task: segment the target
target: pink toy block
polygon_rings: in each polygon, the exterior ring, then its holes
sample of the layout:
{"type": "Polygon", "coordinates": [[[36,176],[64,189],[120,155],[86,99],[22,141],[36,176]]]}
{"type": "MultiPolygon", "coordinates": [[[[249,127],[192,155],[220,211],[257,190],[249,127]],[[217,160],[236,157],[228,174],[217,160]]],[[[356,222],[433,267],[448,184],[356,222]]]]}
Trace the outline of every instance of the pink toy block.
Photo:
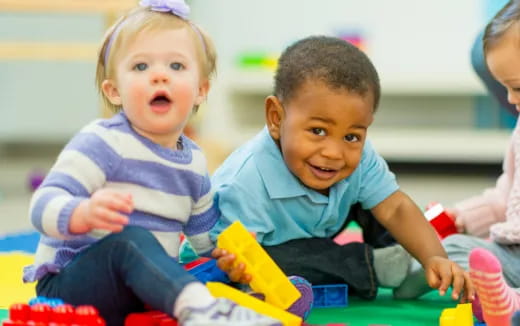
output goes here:
{"type": "Polygon", "coordinates": [[[125,326],[176,326],[178,325],[176,321],[166,314],[159,311],[150,311],[142,313],[133,313],[128,315],[125,321],[125,326]]]}
{"type": "Polygon", "coordinates": [[[13,304],[9,310],[9,319],[3,322],[3,326],[53,326],[57,325],[62,326],[105,326],[105,321],[99,315],[97,310],[92,306],[79,306],[75,308],[70,305],[62,305],[52,308],[47,304],[37,304],[30,306],[27,304],[13,304]]]}
{"type": "Polygon", "coordinates": [[[424,214],[426,218],[436,230],[440,238],[443,239],[449,235],[458,233],[454,222],[453,217],[446,212],[441,204],[434,204],[426,210],[424,214]]]}

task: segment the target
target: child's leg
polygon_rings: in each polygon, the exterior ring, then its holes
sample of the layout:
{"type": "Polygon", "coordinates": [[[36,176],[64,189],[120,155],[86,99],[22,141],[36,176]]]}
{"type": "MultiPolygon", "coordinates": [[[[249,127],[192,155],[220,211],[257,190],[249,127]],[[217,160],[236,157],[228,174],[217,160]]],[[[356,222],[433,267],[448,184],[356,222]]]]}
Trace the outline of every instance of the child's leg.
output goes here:
{"type": "Polygon", "coordinates": [[[475,285],[481,304],[485,321],[488,326],[496,326],[509,325],[513,312],[520,309],[520,295],[508,286],[502,274],[502,268],[498,259],[488,250],[481,248],[477,248],[471,251],[469,258],[470,272],[470,276],[475,285]]]}
{"type": "Polygon", "coordinates": [[[403,247],[399,245],[391,235],[377,220],[373,215],[370,210],[363,209],[360,204],[354,204],[351,208],[346,221],[354,221],[361,227],[363,235],[364,242],[374,248],[374,267],[376,276],[380,286],[394,288],[400,285],[406,277],[411,261],[411,257],[403,247]]]}
{"type": "Polygon", "coordinates": [[[361,227],[364,243],[365,243],[376,249],[391,246],[397,244],[396,240],[392,236],[377,220],[373,215],[370,210],[363,209],[360,204],[356,204],[351,207],[347,220],[349,222],[354,221],[361,227]]]}
{"type": "MultiPolygon", "coordinates": [[[[491,243],[483,239],[471,236],[458,234],[456,235],[452,235],[444,239],[442,243],[450,259],[457,263],[466,270],[468,270],[468,257],[471,250],[478,247],[491,246],[491,243]]],[[[432,289],[428,286],[422,266],[414,259],[412,262],[409,272],[402,284],[394,290],[394,297],[400,299],[413,299],[430,292],[432,289]]]]}
{"type": "Polygon", "coordinates": [[[299,275],[315,285],[325,284],[344,283],[348,284],[352,293],[367,299],[373,299],[377,293],[377,281],[373,266],[373,260],[372,249],[364,243],[352,243],[342,246],[335,243],[332,239],[324,238],[310,238],[293,240],[274,246],[265,246],[264,249],[287,275],[299,275]]]}
{"type": "Polygon", "coordinates": [[[250,310],[236,305],[227,300],[215,300],[208,290],[190,274],[176,261],[168,255],[154,236],[148,231],[139,227],[126,227],[122,232],[109,235],[86,250],[77,257],[58,274],[44,278],[37,286],[37,294],[53,297],[58,297],[73,305],[88,304],[96,306],[109,325],[123,325],[127,314],[143,310],[144,303],[169,315],[182,316],[187,321],[187,325],[198,325],[200,320],[207,324],[216,325],[232,325],[238,321],[243,325],[279,325],[273,320],[260,315],[250,310]]]}
{"type": "MultiPolygon", "coordinates": [[[[145,229],[136,227],[127,227],[124,231],[110,235],[102,239],[80,254],[58,274],[45,278],[37,285],[38,294],[61,298],[65,301],[74,305],[89,304],[96,306],[109,325],[122,325],[125,317],[128,313],[143,310],[143,302],[158,310],[171,314],[176,300],[187,284],[196,282],[195,278],[184,270],[182,266],[168,255],[153,235],[145,229]]],[[[210,304],[213,300],[212,296],[203,292],[200,296],[201,301],[210,304]]]]}

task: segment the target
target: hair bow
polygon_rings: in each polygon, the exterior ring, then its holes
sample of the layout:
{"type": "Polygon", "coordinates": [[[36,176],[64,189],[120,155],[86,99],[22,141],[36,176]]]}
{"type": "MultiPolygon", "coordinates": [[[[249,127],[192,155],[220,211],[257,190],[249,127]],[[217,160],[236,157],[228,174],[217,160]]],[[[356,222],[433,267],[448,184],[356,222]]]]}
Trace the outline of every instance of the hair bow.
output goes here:
{"type": "Polygon", "coordinates": [[[141,0],[139,3],[140,6],[146,7],[150,7],[151,10],[155,11],[166,12],[170,12],[186,20],[190,12],[190,8],[185,2],[184,0],[141,0]]]}

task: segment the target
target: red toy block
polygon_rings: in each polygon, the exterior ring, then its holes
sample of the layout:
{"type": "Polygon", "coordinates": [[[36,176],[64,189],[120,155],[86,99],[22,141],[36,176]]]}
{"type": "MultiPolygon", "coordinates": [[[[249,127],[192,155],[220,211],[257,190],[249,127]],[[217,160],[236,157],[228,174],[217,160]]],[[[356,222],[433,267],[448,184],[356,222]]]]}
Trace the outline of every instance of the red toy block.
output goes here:
{"type": "Polygon", "coordinates": [[[202,257],[200,258],[195,260],[188,263],[184,264],[184,268],[187,270],[189,270],[195,267],[205,263],[211,260],[210,258],[206,257],[202,257]]]}
{"type": "Polygon", "coordinates": [[[91,306],[79,306],[75,308],[69,305],[62,305],[52,308],[47,304],[37,304],[30,306],[27,304],[13,304],[9,310],[9,319],[3,322],[3,326],[51,326],[55,325],[64,326],[105,326],[105,322],[99,315],[97,310],[91,306]]]}
{"type": "Polygon", "coordinates": [[[453,217],[446,212],[441,204],[434,204],[426,210],[424,214],[427,219],[435,229],[442,240],[449,235],[458,233],[457,229],[455,225],[453,217]]]}
{"type": "Polygon", "coordinates": [[[162,312],[158,311],[147,311],[149,312],[137,313],[133,313],[128,315],[125,321],[125,326],[176,326],[178,325],[176,321],[166,314],[162,312]]]}

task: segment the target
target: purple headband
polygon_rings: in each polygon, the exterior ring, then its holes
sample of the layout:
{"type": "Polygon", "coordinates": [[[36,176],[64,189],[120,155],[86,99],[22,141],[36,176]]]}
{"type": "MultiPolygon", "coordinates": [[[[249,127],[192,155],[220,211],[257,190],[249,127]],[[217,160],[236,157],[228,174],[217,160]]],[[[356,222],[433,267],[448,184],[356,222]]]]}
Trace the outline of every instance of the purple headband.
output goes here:
{"type": "MultiPolygon", "coordinates": [[[[182,0],[141,0],[139,3],[140,6],[145,7],[149,7],[151,11],[166,12],[170,12],[175,15],[181,18],[186,20],[190,12],[189,6],[182,0]]],[[[123,19],[116,27],[109,40],[107,45],[105,49],[104,60],[104,64],[106,65],[108,60],[109,54],[114,40],[119,33],[120,29],[124,22],[123,19]]],[[[203,46],[205,47],[205,43],[199,30],[194,25],[190,23],[200,37],[202,41],[203,46]]]]}

